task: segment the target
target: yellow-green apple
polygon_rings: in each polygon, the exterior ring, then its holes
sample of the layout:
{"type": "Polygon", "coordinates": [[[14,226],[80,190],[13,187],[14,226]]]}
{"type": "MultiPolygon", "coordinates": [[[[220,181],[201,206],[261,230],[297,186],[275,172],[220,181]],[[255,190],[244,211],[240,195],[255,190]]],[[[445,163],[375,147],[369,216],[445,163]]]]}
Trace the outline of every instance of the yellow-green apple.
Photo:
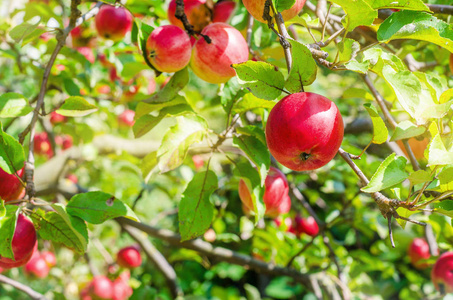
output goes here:
{"type": "Polygon", "coordinates": [[[428,267],[430,265],[427,263],[422,263],[421,261],[431,258],[429,257],[431,256],[429,246],[425,239],[421,238],[414,238],[408,248],[408,254],[411,264],[418,269],[424,269],[428,267]]]}
{"type": "Polygon", "coordinates": [[[453,252],[446,252],[440,256],[436,262],[432,270],[431,274],[431,278],[433,283],[437,290],[443,294],[448,293],[453,293],[453,252]]]}
{"type": "Polygon", "coordinates": [[[19,199],[19,198],[24,188],[22,182],[18,179],[22,178],[24,172],[24,168],[23,168],[15,173],[20,177],[17,178],[15,174],[9,174],[0,168],[0,198],[6,202],[15,200],[19,199]]]}
{"type": "Polygon", "coordinates": [[[226,1],[217,2],[214,6],[212,18],[212,22],[221,22],[226,23],[230,20],[234,13],[236,6],[236,2],[230,0],[226,0],[226,1]]]}
{"type": "MultiPolygon", "coordinates": [[[[267,0],[242,0],[245,7],[250,14],[257,20],[264,23],[266,22],[263,17],[265,2],[267,0]]],[[[285,21],[289,20],[296,16],[302,9],[306,1],[307,0],[296,0],[293,6],[289,9],[282,11],[281,13],[284,20],[285,21]]],[[[272,9],[270,12],[272,18],[272,9]]]]}
{"type": "Polygon", "coordinates": [[[304,233],[310,236],[315,237],[319,232],[319,227],[315,219],[311,216],[307,218],[302,218],[298,215],[295,219],[296,226],[296,231],[297,235],[302,235],[300,234],[304,233]]]}
{"type": "Polygon", "coordinates": [[[121,267],[128,268],[135,268],[141,265],[142,261],[141,255],[138,249],[134,246],[131,246],[123,248],[117,253],[117,262],[121,267]]]}
{"type": "Polygon", "coordinates": [[[165,25],[159,27],[152,31],[147,41],[146,48],[150,63],[159,71],[170,73],[178,71],[182,69],[188,65],[191,57],[191,43],[188,34],[182,29],[174,25],[165,25]]]}
{"type": "MultiPolygon", "coordinates": [[[[289,211],[291,206],[291,202],[288,194],[289,188],[286,176],[281,171],[274,167],[271,167],[265,181],[265,190],[263,198],[266,208],[265,215],[274,218],[289,211]]],[[[253,211],[253,205],[251,193],[244,180],[239,180],[239,189],[238,187],[239,196],[243,204],[243,208],[246,213],[253,211]]]]}
{"type": "Polygon", "coordinates": [[[266,137],[267,145],[271,153],[278,162],[290,169],[297,171],[313,170],[322,167],[332,160],[340,147],[344,133],[344,126],[342,117],[337,107],[332,101],[325,97],[314,93],[306,92],[302,92],[289,95],[285,97],[276,104],[270,112],[266,126],[266,137]]]}
{"type": "Polygon", "coordinates": [[[95,18],[95,24],[99,35],[107,39],[112,39],[110,40],[117,41],[122,40],[127,33],[131,30],[133,18],[129,11],[123,7],[116,7],[109,5],[102,5],[98,13],[95,18]]]}
{"type": "MultiPolygon", "coordinates": [[[[190,24],[194,27],[193,29],[198,32],[202,30],[206,26],[210,23],[211,19],[211,12],[206,4],[206,0],[184,0],[184,11],[190,24]]],[[[176,7],[176,0],[172,0],[169,5],[167,12],[168,18],[171,24],[175,25],[181,28],[185,28],[184,27],[181,21],[175,17],[176,7]]]]}
{"type": "Polygon", "coordinates": [[[17,218],[15,231],[13,236],[12,243],[12,251],[14,256],[14,260],[12,259],[0,256],[0,267],[7,269],[23,266],[28,262],[37,246],[37,237],[35,228],[32,222],[28,218],[21,214],[17,218]]]}
{"type": "Polygon", "coordinates": [[[212,40],[209,44],[205,39],[200,37],[193,46],[191,62],[190,64],[193,71],[199,78],[211,83],[223,83],[227,81],[232,77],[236,75],[235,71],[230,65],[247,61],[249,53],[247,44],[244,38],[238,30],[228,24],[222,23],[212,23],[203,29],[202,34],[206,35],[212,40]]]}

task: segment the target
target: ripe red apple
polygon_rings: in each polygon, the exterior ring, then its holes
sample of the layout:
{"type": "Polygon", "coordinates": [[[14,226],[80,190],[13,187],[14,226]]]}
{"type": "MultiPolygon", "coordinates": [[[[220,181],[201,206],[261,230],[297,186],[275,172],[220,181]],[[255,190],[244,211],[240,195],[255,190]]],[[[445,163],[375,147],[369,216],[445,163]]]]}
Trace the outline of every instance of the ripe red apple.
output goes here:
{"type": "Polygon", "coordinates": [[[133,246],[123,248],[118,252],[117,257],[117,264],[125,268],[134,268],[140,266],[142,262],[141,254],[137,248],[133,246]]]}
{"type": "Polygon", "coordinates": [[[298,235],[305,233],[310,236],[315,237],[319,232],[319,227],[315,219],[311,216],[307,217],[309,218],[299,218],[301,217],[295,219],[296,225],[296,231],[298,235]]]}
{"type": "Polygon", "coordinates": [[[204,164],[204,160],[202,156],[198,155],[193,155],[192,158],[192,160],[194,164],[196,170],[198,170],[202,168],[204,164]]]}
{"type": "Polygon", "coordinates": [[[234,14],[234,13],[236,6],[236,2],[229,0],[225,0],[227,1],[217,2],[214,6],[212,20],[212,22],[220,22],[227,23],[231,18],[234,14]]]}
{"type": "Polygon", "coordinates": [[[122,40],[128,31],[129,32],[131,30],[132,26],[133,17],[128,10],[123,7],[116,7],[109,5],[102,5],[99,11],[95,18],[95,22],[96,28],[98,32],[102,37],[116,41],[122,40]]]}
{"type": "Polygon", "coordinates": [[[113,281],[113,295],[112,300],[125,300],[129,299],[133,292],[132,288],[128,285],[127,281],[123,279],[120,274],[120,277],[119,277],[113,281]]]}
{"type": "MultiPolygon", "coordinates": [[[[190,24],[193,26],[195,31],[200,31],[210,23],[211,19],[211,13],[209,9],[206,5],[206,0],[184,0],[184,11],[190,24]]],[[[168,18],[171,24],[175,25],[183,29],[183,25],[181,21],[175,17],[176,7],[176,0],[172,0],[169,5],[167,13],[168,18]]]]}
{"type": "MultiPolygon", "coordinates": [[[[274,218],[281,214],[286,213],[290,210],[291,202],[288,193],[289,189],[286,177],[281,171],[274,167],[271,167],[265,181],[265,190],[263,198],[266,208],[265,215],[274,218]]],[[[245,182],[241,179],[239,182],[239,189],[238,187],[239,196],[243,204],[244,211],[248,212],[253,210],[253,204],[250,190],[248,188],[245,182]]]]}
{"type": "Polygon", "coordinates": [[[224,23],[212,23],[203,29],[202,34],[206,35],[212,40],[209,45],[205,39],[200,37],[195,43],[193,47],[191,62],[191,67],[193,71],[197,76],[206,81],[212,83],[223,83],[227,81],[232,77],[236,75],[235,71],[230,65],[247,61],[249,54],[247,43],[241,33],[233,27],[224,23]]]}
{"type": "Polygon", "coordinates": [[[453,293],[453,252],[446,252],[439,257],[434,266],[431,273],[431,278],[433,283],[437,290],[443,294],[448,293],[453,293]]]}
{"type": "Polygon", "coordinates": [[[42,256],[38,254],[38,256],[29,260],[25,265],[24,270],[26,274],[35,276],[35,277],[39,278],[43,278],[47,277],[50,270],[50,268],[42,256]]]}
{"type": "Polygon", "coordinates": [[[422,263],[419,261],[425,260],[430,258],[430,251],[429,246],[425,239],[421,238],[415,238],[411,243],[408,249],[408,255],[410,259],[412,265],[418,269],[424,269],[426,268],[430,265],[426,263],[422,263]]]}
{"type": "Polygon", "coordinates": [[[46,132],[42,132],[35,135],[34,144],[34,150],[35,154],[41,155],[45,155],[49,158],[51,158],[54,154],[53,150],[52,149],[50,141],[46,132]]]}
{"type": "Polygon", "coordinates": [[[135,111],[128,109],[127,109],[118,116],[118,121],[120,125],[124,125],[129,127],[133,126],[135,122],[134,117],[135,119],[135,111]]]}
{"type": "Polygon", "coordinates": [[[83,46],[85,47],[79,47],[75,49],[86,58],[89,62],[93,64],[95,60],[95,56],[92,48],[83,46]]]}
{"type": "Polygon", "coordinates": [[[50,122],[54,125],[56,124],[65,122],[67,119],[67,117],[57,113],[58,112],[53,111],[50,115],[50,122]]]}
{"type": "Polygon", "coordinates": [[[21,214],[20,213],[17,219],[16,226],[12,241],[12,249],[14,256],[14,260],[0,256],[0,267],[7,269],[21,266],[26,264],[33,254],[35,246],[37,248],[37,240],[36,231],[34,226],[32,222],[26,217],[21,214]]]}
{"type": "Polygon", "coordinates": [[[269,115],[266,127],[266,135],[267,145],[271,153],[278,162],[287,167],[295,171],[300,171],[313,170],[323,166],[333,159],[341,144],[344,133],[344,127],[342,118],[338,109],[334,103],[325,97],[314,93],[304,92],[289,95],[278,102],[271,111],[269,115]]]}
{"type": "Polygon", "coordinates": [[[191,57],[191,45],[189,36],[184,30],[174,25],[165,25],[159,27],[152,31],[147,41],[146,47],[150,62],[158,71],[170,73],[178,71],[182,69],[188,65],[191,57]]]}
{"type": "Polygon", "coordinates": [[[66,180],[67,179],[75,184],[79,183],[78,182],[78,179],[76,175],[74,174],[70,174],[66,176],[66,180]]]}
{"type": "MultiPolygon", "coordinates": [[[[0,168],[0,198],[6,202],[15,200],[20,199],[21,194],[24,189],[24,187],[19,179],[13,174],[7,174],[4,170],[0,168]]],[[[24,168],[15,173],[21,178],[22,178],[24,172],[24,168]]]]}
{"type": "MultiPolygon", "coordinates": [[[[242,0],[243,3],[248,12],[257,20],[263,23],[267,22],[263,19],[264,5],[266,0],[242,0]]],[[[296,0],[294,5],[289,9],[281,12],[282,16],[285,21],[289,20],[296,16],[302,9],[306,1],[307,0],[296,0]]],[[[271,14],[272,17],[272,11],[271,14]]]]}
{"type": "Polygon", "coordinates": [[[88,287],[89,295],[94,299],[112,299],[114,293],[113,292],[113,284],[111,280],[105,276],[100,275],[93,278],[88,287]]]}
{"type": "Polygon", "coordinates": [[[56,264],[56,258],[54,253],[50,251],[45,251],[41,253],[41,256],[49,267],[51,268],[55,266],[56,264]]]}

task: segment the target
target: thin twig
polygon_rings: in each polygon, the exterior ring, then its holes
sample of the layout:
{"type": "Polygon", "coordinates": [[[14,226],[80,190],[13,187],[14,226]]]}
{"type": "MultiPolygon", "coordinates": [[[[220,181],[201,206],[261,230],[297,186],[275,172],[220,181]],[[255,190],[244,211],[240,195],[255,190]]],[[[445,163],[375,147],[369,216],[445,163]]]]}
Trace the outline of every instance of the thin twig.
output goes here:
{"type": "Polygon", "coordinates": [[[34,290],[28,286],[14,280],[10,278],[0,274],[0,282],[11,286],[18,290],[19,290],[27,294],[31,299],[36,300],[48,300],[48,298],[42,294],[39,293],[34,290]]]}

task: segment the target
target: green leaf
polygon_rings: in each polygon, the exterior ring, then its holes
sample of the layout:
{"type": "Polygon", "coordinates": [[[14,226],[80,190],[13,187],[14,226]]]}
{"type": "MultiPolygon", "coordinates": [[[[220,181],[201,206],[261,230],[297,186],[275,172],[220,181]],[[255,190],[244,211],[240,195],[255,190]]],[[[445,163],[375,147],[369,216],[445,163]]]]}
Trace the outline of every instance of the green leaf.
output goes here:
{"type": "Polygon", "coordinates": [[[373,137],[372,142],[376,144],[381,144],[386,142],[388,137],[388,129],[387,129],[385,124],[381,117],[379,115],[376,108],[370,103],[365,103],[364,105],[366,109],[370,115],[373,125],[373,137]]]}
{"type": "Polygon", "coordinates": [[[165,85],[163,89],[148,99],[144,100],[144,102],[151,103],[161,103],[169,101],[175,98],[182,89],[188,84],[189,80],[189,73],[187,67],[173,74],[169,82],[165,85]]]}
{"type": "Polygon", "coordinates": [[[261,127],[251,125],[246,125],[248,126],[240,127],[239,127],[236,129],[237,133],[244,135],[256,137],[261,143],[266,144],[266,139],[264,131],[260,128],[261,127]]]}
{"type": "Polygon", "coordinates": [[[346,38],[345,38],[338,44],[339,56],[339,62],[348,62],[356,57],[358,52],[360,49],[360,44],[356,41],[352,39],[346,38]]]}
{"type": "Polygon", "coordinates": [[[442,165],[446,165],[453,164],[453,152],[451,151],[447,151],[440,135],[441,134],[437,134],[431,141],[429,145],[428,146],[428,164],[429,166],[442,165]]]}
{"type": "Polygon", "coordinates": [[[440,192],[453,191],[453,166],[446,166],[438,175],[439,183],[440,192]]]}
{"type": "Polygon", "coordinates": [[[138,18],[135,18],[135,24],[137,27],[137,36],[136,38],[138,42],[139,49],[140,49],[145,62],[149,67],[155,71],[156,77],[160,75],[162,73],[156,69],[151,63],[149,60],[146,45],[148,38],[152,32],[155,28],[143,22],[138,18]]]}
{"type": "Polygon", "coordinates": [[[334,0],[330,2],[337,4],[342,7],[346,14],[346,15],[342,22],[347,31],[352,31],[355,27],[363,25],[368,26],[373,23],[374,19],[378,17],[377,11],[376,11],[364,0],[334,0]]]}
{"type": "MultiPolygon", "coordinates": [[[[0,218],[0,238],[2,242],[0,244],[0,256],[15,260],[14,259],[14,254],[12,250],[12,241],[15,231],[18,214],[19,207],[14,205],[7,205],[2,208],[6,209],[5,215],[0,218]]],[[[3,206],[3,200],[1,205],[3,206]]]]}
{"type": "Polygon", "coordinates": [[[413,0],[409,1],[405,0],[365,0],[372,8],[377,9],[399,9],[410,10],[423,11],[430,12],[429,8],[420,0],[413,0]]]}
{"type": "Polygon", "coordinates": [[[257,167],[259,171],[261,180],[261,185],[263,185],[269,169],[270,165],[270,154],[268,149],[265,143],[261,142],[260,136],[245,135],[243,133],[242,135],[233,136],[233,144],[241,149],[257,167]]]}
{"type": "Polygon", "coordinates": [[[443,47],[453,53],[453,31],[448,23],[438,19],[432,15],[425,12],[413,11],[406,10],[391,14],[380,26],[377,32],[377,37],[380,42],[386,42],[397,39],[406,39],[427,41],[443,47]]]}
{"type": "Polygon", "coordinates": [[[142,116],[143,116],[155,111],[159,111],[167,107],[174,106],[182,104],[187,104],[187,103],[186,99],[182,96],[178,95],[177,96],[172,99],[172,100],[160,103],[151,103],[139,102],[137,106],[135,112],[136,110],[135,118],[138,119],[142,116]]]}
{"type": "Polygon", "coordinates": [[[11,136],[4,132],[3,133],[2,127],[0,122],[0,168],[9,174],[13,174],[24,167],[25,159],[23,148],[18,141],[11,136]]]}
{"type": "Polygon", "coordinates": [[[289,9],[295,4],[296,0],[273,0],[274,4],[275,7],[278,12],[283,12],[281,11],[289,9]]]}
{"type": "Polygon", "coordinates": [[[96,191],[94,192],[90,192],[78,194],[71,198],[66,207],[68,214],[82,219],[89,223],[96,224],[101,224],[108,220],[119,217],[125,217],[137,221],[139,221],[135,214],[125,203],[111,195],[100,191],[96,191]]]}
{"type": "Polygon", "coordinates": [[[246,183],[247,187],[251,192],[251,196],[253,205],[253,211],[255,215],[255,220],[254,224],[257,225],[260,220],[264,217],[265,209],[265,205],[263,201],[264,191],[264,187],[261,183],[260,175],[258,171],[249,164],[251,163],[245,163],[241,162],[236,164],[235,172],[238,172],[242,180],[246,183]]]}
{"type": "Polygon", "coordinates": [[[370,181],[367,186],[361,188],[362,191],[368,193],[372,193],[380,191],[393,186],[403,181],[407,178],[409,174],[405,170],[405,168],[407,161],[403,156],[395,157],[396,153],[393,153],[384,160],[379,167],[372,177],[370,181]]]}
{"type": "Polygon", "coordinates": [[[142,71],[148,69],[148,67],[141,62],[135,61],[131,62],[128,62],[123,65],[123,68],[121,73],[121,77],[124,79],[130,79],[135,76],[142,71]]]}
{"type": "Polygon", "coordinates": [[[73,96],[81,96],[80,91],[80,87],[75,83],[73,79],[69,78],[65,78],[63,81],[64,90],[65,90],[68,95],[73,96]]]}
{"type": "Polygon", "coordinates": [[[187,116],[185,117],[177,117],[177,125],[171,127],[165,135],[159,148],[157,154],[159,161],[158,165],[161,172],[162,173],[175,169],[182,164],[189,148],[192,144],[197,143],[202,141],[207,131],[207,125],[205,120],[198,116],[187,116]]]}
{"type": "Polygon", "coordinates": [[[28,102],[24,96],[20,94],[16,93],[6,93],[0,96],[0,118],[10,118],[24,116],[30,113],[34,109],[29,106],[28,102]]]}
{"type": "Polygon", "coordinates": [[[274,66],[265,62],[248,61],[240,64],[233,64],[232,66],[236,71],[239,83],[244,87],[250,90],[256,97],[268,100],[275,100],[281,93],[285,84],[283,74],[274,66]]]}
{"type": "Polygon", "coordinates": [[[412,185],[416,185],[422,183],[432,180],[432,177],[430,173],[424,170],[419,170],[410,174],[408,178],[411,181],[412,185]]]}
{"type": "Polygon", "coordinates": [[[195,175],[183,193],[179,207],[179,229],[181,236],[181,242],[198,237],[204,233],[209,227],[212,221],[214,212],[214,208],[210,201],[211,194],[218,188],[218,179],[214,172],[209,170],[207,171],[195,174],[195,175]]]}
{"type": "Polygon", "coordinates": [[[41,238],[52,241],[57,243],[61,243],[67,247],[74,250],[79,254],[85,253],[87,249],[88,237],[88,233],[86,225],[84,221],[77,217],[71,216],[67,214],[64,208],[61,204],[53,204],[52,207],[56,210],[47,213],[40,209],[34,212],[31,216],[36,227],[39,228],[38,232],[41,238]]]}
{"type": "Polygon", "coordinates": [[[12,29],[9,33],[10,37],[16,42],[14,43],[18,43],[34,32],[37,28],[41,21],[41,17],[36,23],[32,24],[25,22],[18,25],[12,29]]]}
{"type": "MultiPolygon", "coordinates": [[[[419,211],[412,211],[402,207],[400,207],[396,210],[399,215],[403,217],[408,218],[412,215],[418,212],[419,211]]],[[[403,219],[399,218],[396,218],[397,221],[400,226],[404,229],[406,225],[407,221],[403,219]]]]}
{"type": "MultiPolygon", "coordinates": [[[[224,109],[229,114],[232,106],[236,104],[236,101],[240,99],[245,95],[251,95],[248,90],[244,89],[238,82],[237,77],[233,77],[226,83],[220,87],[221,89],[219,93],[221,103],[224,109]]],[[[268,103],[270,101],[264,101],[260,99],[260,101],[268,103]]],[[[254,97],[258,100],[259,98],[254,97]]]]}
{"type": "Polygon", "coordinates": [[[417,126],[410,121],[406,120],[397,124],[397,126],[390,140],[393,141],[403,139],[407,139],[413,137],[418,136],[426,132],[426,127],[422,126],[417,126]]]}
{"type": "Polygon", "coordinates": [[[153,151],[144,157],[140,166],[145,182],[146,183],[148,182],[155,169],[158,164],[157,151],[153,151]]]}
{"type": "Polygon", "coordinates": [[[248,284],[244,284],[244,288],[246,293],[247,300],[261,300],[261,296],[259,290],[255,287],[252,285],[248,284]]]}
{"type": "Polygon", "coordinates": [[[67,98],[64,103],[56,112],[64,116],[74,117],[78,117],[85,116],[94,112],[98,110],[98,108],[94,105],[93,105],[88,102],[82,97],[76,96],[75,96],[67,98]]]}
{"type": "Polygon", "coordinates": [[[306,46],[294,40],[288,39],[291,44],[291,49],[293,60],[293,64],[289,76],[286,81],[285,86],[290,92],[294,93],[301,92],[303,88],[303,86],[307,86],[313,83],[316,78],[317,70],[317,66],[315,60],[314,60],[310,51],[306,46]]]}
{"type": "Polygon", "coordinates": [[[244,95],[241,100],[236,103],[235,104],[232,109],[233,114],[241,114],[247,111],[248,111],[259,108],[269,109],[269,110],[273,108],[274,107],[276,103],[271,101],[261,99],[250,93],[249,93],[245,95],[244,95]]]}
{"type": "Polygon", "coordinates": [[[6,210],[7,212],[4,201],[1,198],[0,201],[0,219],[4,217],[6,214],[6,210]]]}

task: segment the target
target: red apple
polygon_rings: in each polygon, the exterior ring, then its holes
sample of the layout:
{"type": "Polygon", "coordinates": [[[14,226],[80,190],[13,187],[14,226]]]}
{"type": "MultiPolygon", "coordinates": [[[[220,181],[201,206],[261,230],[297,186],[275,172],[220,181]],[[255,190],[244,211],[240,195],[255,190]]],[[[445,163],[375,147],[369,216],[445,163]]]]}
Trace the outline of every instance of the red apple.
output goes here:
{"type": "MultiPolygon", "coordinates": [[[[243,3],[248,12],[257,20],[263,23],[267,23],[263,18],[264,6],[266,0],[242,0],[243,3]]],[[[296,16],[302,9],[306,1],[307,0],[296,0],[294,5],[289,9],[281,12],[282,16],[285,21],[289,20],[296,16]]],[[[272,11],[271,14],[272,17],[272,11]]]]}
{"type": "Polygon", "coordinates": [[[96,28],[98,32],[102,37],[116,41],[122,40],[127,32],[131,31],[133,18],[129,11],[123,7],[116,7],[109,5],[102,5],[98,13],[95,18],[95,22],[96,28]]]}
{"type": "Polygon", "coordinates": [[[35,246],[37,248],[37,237],[35,228],[32,222],[26,217],[21,214],[20,213],[17,219],[16,226],[12,241],[12,249],[14,256],[14,260],[0,256],[0,267],[7,269],[22,266],[26,264],[33,254],[35,246]]]}
{"type": "Polygon", "coordinates": [[[49,158],[51,158],[54,154],[50,141],[46,132],[42,132],[35,135],[34,144],[34,150],[35,154],[41,155],[45,155],[49,158]]]}
{"type": "Polygon", "coordinates": [[[56,258],[54,253],[50,251],[45,251],[41,253],[41,256],[49,267],[51,268],[55,266],[56,264],[56,258]]]}
{"type": "Polygon", "coordinates": [[[294,222],[290,217],[286,217],[288,218],[285,218],[284,223],[286,229],[286,233],[287,232],[291,233],[295,235],[297,234],[294,222]]]}
{"type": "Polygon", "coordinates": [[[38,254],[38,256],[29,260],[26,264],[24,268],[25,273],[29,275],[32,275],[38,278],[43,278],[47,277],[50,270],[50,268],[47,264],[43,257],[38,254]]]}
{"type": "Polygon", "coordinates": [[[447,252],[442,254],[436,262],[432,270],[431,274],[431,278],[433,283],[437,290],[443,294],[448,293],[453,293],[453,252],[447,252]]]}
{"type": "Polygon", "coordinates": [[[113,289],[113,283],[110,279],[105,276],[95,276],[89,285],[88,289],[89,293],[90,296],[94,299],[112,299],[112,298],[114,294],[113,289]]]}
{"type": "Polygon", "coordinates": [[[222,83],[226,82],[232,77],[236,75],[235,71],[230,65],[247,61],[249,54],[247,43],[241,33],[233,27],[224,23],[212,23],[203,29],[202,34],[206,35],[212,40],[209,45],[205,39],[200,37],[195,43],[193,47],[191,62],[191,67],[193,71],[197,76],[206,81],[212,83],[222,83]]]}
{"type": "Polygon", "coordinates": [[[118,121],[120,125],[124,125],[129,127],[133,126],[135,122],[134,117],[135,119],[135,111],[128,109],[126,110],[118,116],[118,121]]]}
{"type": "Polygon", "coordinates": [[[408,255],[410,259],[412,265],[418,269],[424,269],[426,268],[430,265],[426,263],[422,263],[419,261],[425,260],[430,258],[430,251],[429,246],[425,239],[419,238],[415,238],[411,243],[408,249],[408,255]]]}
{"type": "Polygon", "coordinates": [[[75,184],[79,183],[78,182],[78,179],[76,175],[72,174],[70,174],[66,176],[67,179],[75,184]]]}
{"type": "Polygon", "coordinates": [[[113,281],[113,295],[112,300],[127,300],[131,296],[133,292],[132,288],[128,285],[127,281],[122,278],[123,277],[119,277],[113,281]]]}
{"type": "Polygon", "coordinates": [[[227,23],[231,18],[234,14],[234,13],[236,6],[236,2],[230,0],[226,0],[226,1],[219,2],[214,5],[212,20],[212,22],[220,22],[227,23]]]}
{"type": "MultiPolygon", "coordinates": [[[[265,190],[263,198],[266,208],[265,215],[274,218],[281,214],[287,213],[290,209],[291,203],[288,193],[289,189],[286,177],[281,171],[273,167],[271,167],[265,181],[265,190]]],[[[253,204],[250,190],[248,188],[245,182],[241,179],[239,182],[239,189],[238,187],[239,196],[243,204],[243,209],[248,212],[253,210],[253,204]]]]}
{"type": "Polygon", "coordinates": [[[191,57],[191,45],[189,36],[184,30],[174,25],[164,25],[153,30],[148,39],[146,47],[150,62],[158,71],[170,73],[178,71],[188,65],[191,57]]]}
{"type": "Polygon", "coordinates": [[[271,111],[269,115],[266,127],[266,135],[267,145],[271,153],[278,162],[287,167],[295,171],[300,171],[313,170],[322,167],[332,160],[340,147],[344,133],[344,127],[342,118],[338,109],[334,103],[325,97],[314,93],[304,92],[289,95],[278,102],[271,111]]]}
{"type": "Polygon", "coordinates": [[[303,233],[305,233],[310,236],[315,237],[319,232],[319,227],[315,219],[311,216],[307,217],[309,218],[299,218],[295,219],[296,223],[296,233],[299,235],[303,233]]]}
{"type": "Polygon", "coordinates": [[[198,170],[202,168],[204,164],[204,158],[199,155],[193,155],[192,158],[192,160],[194,164],[196,170],[198,170]]]}
{"type": "Polygon", "coordinates": [[[50,115],[50,122],[54,125],[56,124],[65,122],[67,119],[67,117],[57,113],[58,112],[53,111],[50,115]]]}
{"type": "MultiPolygon", "coordinates": [[[[206,0],[184,0],[184,11],[190,24],[193,26],[195,31],[200,31],[210,23],[211,17],[211,13],[209,9],[206,5],[206,0]]],[[[167,13],[170,23],[184,29],[183,25],[181,21],[175,17],[176,7],[176,0],[172,0],[169,5],[167,13]]]]}
{"type": "MultiPolygon", "coordinates": [[[[4,170],[0,168],[0,198],[6,202],[15,200],[20,199],[21,194],[24,189],[22,182],[13,174],[7,174],[4,170]]],[[[22,178],[24,172],[24,168],[15,173],[21,178],[22,178]]]]}
{"type": "Polygon", "coordinates": [[[93,51],[94,50],[89,47],[79,47],[75,49],[86,58],[90,63],[94,63],[95,59],[95,56],[93,51]]]}
{"type": "Polygon", "coordinates": [[[117,262],[121,267],[128,268],[134,268],[140,266],[142,262],[141,254],[137,248],[133,246],[123,248],[118,252],[117,257],[117,262]]]}

